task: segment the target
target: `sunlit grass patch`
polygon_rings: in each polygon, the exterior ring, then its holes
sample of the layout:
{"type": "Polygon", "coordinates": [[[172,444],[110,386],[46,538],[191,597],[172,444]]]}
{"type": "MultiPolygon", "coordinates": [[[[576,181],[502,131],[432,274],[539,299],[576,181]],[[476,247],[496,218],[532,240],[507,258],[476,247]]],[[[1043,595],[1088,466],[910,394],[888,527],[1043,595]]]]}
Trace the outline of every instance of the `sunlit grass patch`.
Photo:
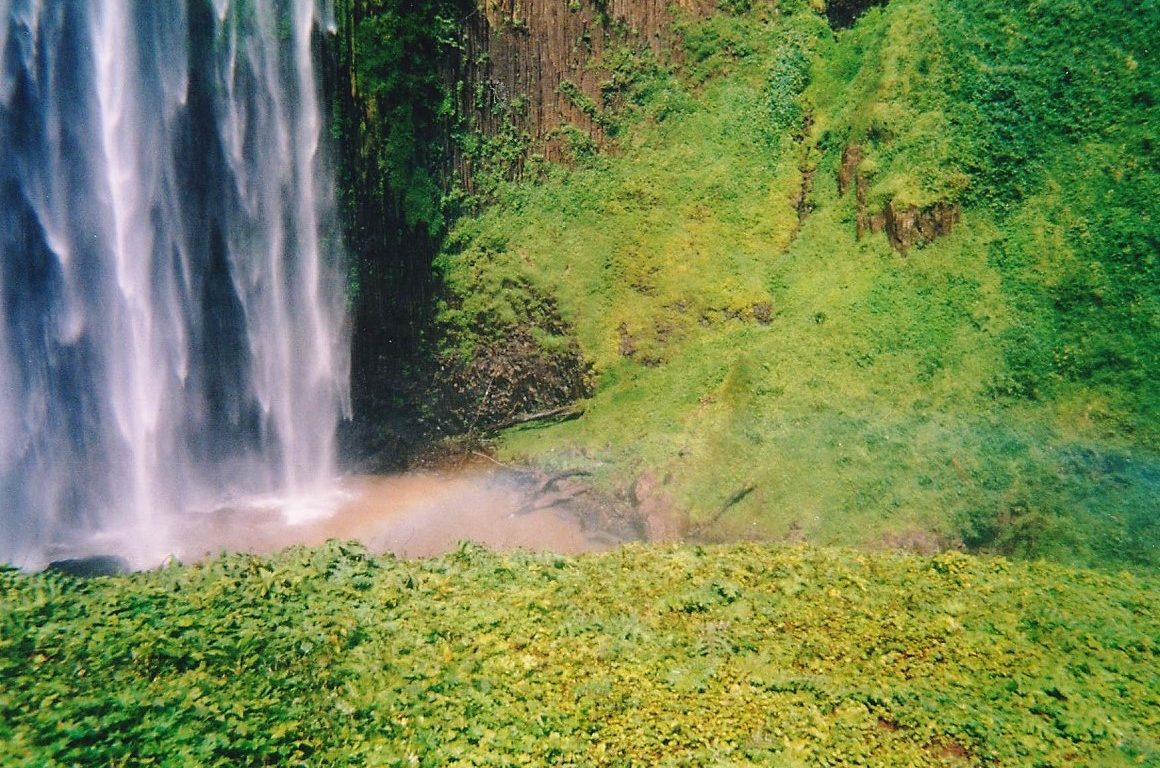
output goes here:
{"type": "Polygon", "coordinates": [[[369,556],[355,545],[333,543],[315,550],[294,549],[268,559],[232,554],[195,566],[86,582],[0,570],[0,674],[0,760],[5,766],[138,763],[369,765],[688,765],[864,764],[879,765],[1149,765],[1159,760],[1156,583],[1150,579],[947,553],[932,557],[797,547],[631,547],[598,556],[496,555],[466,543],[454,554],[413,563],[369,556]]]}
{"type": "MultiPolygon", "coordinates": [[[[533,184],[512,184],[480,219],[461,223],[446,273],[478,313],[457,325],[456,339],[488,332],[491,316],[517,320],[521,280],[553,296],[596,374],[595,392],[577,422],[509,431],[498,444],[503,456],[557,467],[584,466],[605,490],[629,497],[639,477],[656,475],[695,533],[714,539],[744,536],[866,545],[960,546],[1113,567],[1154,568],[1160,555],[1146,538],[1160,519],[1151,470],[1127,471],[1114,460],[1093,474],[1069,471],[1075,450],[1101,457],[1132,456],[1136,467],[1154,467],[1160,424],[1160,359],[1155,246],[1157,173],[1142,154],[1155,138],[1155,78],[1140,65],[1100,95],[1089,91],[1091,72],[1128,61],[1110,44],[1093,45],[1079,92],[1122,121],[1102,128],[1080,116],[1081,102],[1043,102],[1056,61],[1074,56],[1055,32],[1031,34],[1047,22],[1039,12],[1002,8],[988,0],[961,0],[937,7],[922,0],[902,0],[870,11],[852,28],[833,35],[808,8],[766,6],[685,27],[688,58],[664,84],[683,93],[682,110],[654,112],[647,99],[615,151],[533,184]],[[901,211],[932,205],[957,206],[953,231],[900,251],[880,231],[887,202],[901,211]],[[974,102],[989,71],[1012,89],[974,102]],[[999,43],[1024,69],[999,69],[999,43]],[[861,164],[844,168],[851,145],[860,146],[861,164]],[[1077,113],[1074,130],[1059,122],[1064,111],[1077,113]],[[1128,101],[1137,104],[1141,120],[1129,119],[1128,101]]],[[[1106,38],[1108,24],[1077,10],[1072,23],[1106,38]]],[[[1135,25],[1122,44],[1138,44],[1135,25]]]]}

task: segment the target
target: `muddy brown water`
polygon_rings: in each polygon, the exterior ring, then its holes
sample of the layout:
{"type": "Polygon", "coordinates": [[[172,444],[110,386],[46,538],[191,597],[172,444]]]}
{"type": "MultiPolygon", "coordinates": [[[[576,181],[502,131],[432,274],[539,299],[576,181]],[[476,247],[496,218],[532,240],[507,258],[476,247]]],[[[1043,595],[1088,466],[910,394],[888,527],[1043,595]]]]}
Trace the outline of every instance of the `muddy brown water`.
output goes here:
{"type": "Polygon", "coordinates": [[[536,508],[533,485],[522,474],[503,471],[470,469],[460,472],[419,472],[388,476],[347,477],[340,482],[334,511],[299,523],[288,521],[285,509],[275,501],[240,504],[182,518],[174,532],[175,558],[187,563],[223,552],[271,553],[292,545],[317,545],[329,539],[358,540],[375,553],[391,553],[404,558],[424,557],[452,551],[466,539],[500,551],[521,549],[569,554],[606,550],[620,542],[604,533],[585,529],[582,519],[566,504],[536,508]]]}

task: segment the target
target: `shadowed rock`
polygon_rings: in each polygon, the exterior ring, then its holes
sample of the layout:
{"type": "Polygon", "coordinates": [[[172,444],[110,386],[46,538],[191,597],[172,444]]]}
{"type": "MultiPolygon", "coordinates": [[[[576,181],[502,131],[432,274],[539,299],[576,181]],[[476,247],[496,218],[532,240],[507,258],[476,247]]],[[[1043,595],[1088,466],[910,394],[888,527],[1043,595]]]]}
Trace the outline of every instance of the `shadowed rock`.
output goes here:
{"type": "Polygon", "coordinates": [[[837,30],[849,28],[872,6],[886,6],[886,0],[829,0],[826,4],[826,16],[832,28],[837,30]]]}
{"type": "Polygon", "coordinates": [[[125,575],[131,572],[130,564],[121,557],[110,555],[96,555],[81,558],[58,560],[49,563],[46,570],[78,578],[87,578],[125,575]]]}

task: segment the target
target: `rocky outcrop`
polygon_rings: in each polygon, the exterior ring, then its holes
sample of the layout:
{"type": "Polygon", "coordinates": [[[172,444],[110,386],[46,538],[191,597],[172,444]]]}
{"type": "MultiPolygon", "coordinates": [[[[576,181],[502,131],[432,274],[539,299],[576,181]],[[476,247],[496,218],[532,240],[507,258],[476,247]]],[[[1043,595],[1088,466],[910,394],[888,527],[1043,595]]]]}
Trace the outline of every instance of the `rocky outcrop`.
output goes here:
{"type": "Polygon", "coordinates": [[[125,575],[132,572],[130,565],[124,558],[114,555],[95,555],[78,558],[57,560],[49,563],[45,570],[77,578],[109,577],[125,575]]]}
{"type": "Polygon", "coordinates": [[[838,183],[839,195],[845,195],[857,177],[860,163],[863,155],[861,146],[856,143],[851,143],[844,148],[838,174],[838,183]]]}
{"type": "Polygon", "coordinates": [[[961,210],[959,204],[941,203],[921,208],[910,206],[897,207],[892,200],[883,210],[884,226],[892,246],[904,254],[913,246],[924,244],[950,233],[961,217],[961,210]]]}
{"type": "Polygon", "coordinates": [[[887,202],[880,210],[872,212],[867,205],[868,180],[859,168],[864,154],[861,146],[851,142],[843,151],[838,173],[838,187],[840,195],[844,195],[853,187],[856,198],[856,235],[860,239],[867,233],[886,232],[889,241],[894,248],[904,254],[911,248],[925,244],[950,233],[961,217],[961,208],[957,202],[942,202],[923,207],[901,205],[892,200],[887,202]]]}

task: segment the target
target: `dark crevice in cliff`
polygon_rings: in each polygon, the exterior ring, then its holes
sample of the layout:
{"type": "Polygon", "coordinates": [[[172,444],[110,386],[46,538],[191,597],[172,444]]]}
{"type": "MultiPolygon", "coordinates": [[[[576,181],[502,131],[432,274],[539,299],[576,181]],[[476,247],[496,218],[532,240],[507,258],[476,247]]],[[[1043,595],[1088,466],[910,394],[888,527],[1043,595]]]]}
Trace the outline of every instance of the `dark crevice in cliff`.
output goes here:
{"type": "Polygon", "coordinates": [[[382,2],[340,0],[336,4],[337,32],[329,41],[328,95],[332,110],[332,130],[338,149],[337,176],[346,245],[350,260],[348,283],[352,328],[352,402],[355,419],[343,429],[344,453],[357,464],[374,455],[378,471],[403,462],[428,435],[421,410],[424,376],[421,369],[437,285],[431,266],[444,229],[442,202],[449,173],[444,147],[449,143],[450,123],[441,111],[446,99],[440,71],[449,54],[447,20],[470,11],[468,2],[433,0],[382,2]]]}
{"type": "Polygon", "coordinates": [[[888,0],[829,0],[826,4],[826,15],[831,27],[837,30],[846,29],[854,25],[857,20],[873,6],[885,6],[888,0]]]}

